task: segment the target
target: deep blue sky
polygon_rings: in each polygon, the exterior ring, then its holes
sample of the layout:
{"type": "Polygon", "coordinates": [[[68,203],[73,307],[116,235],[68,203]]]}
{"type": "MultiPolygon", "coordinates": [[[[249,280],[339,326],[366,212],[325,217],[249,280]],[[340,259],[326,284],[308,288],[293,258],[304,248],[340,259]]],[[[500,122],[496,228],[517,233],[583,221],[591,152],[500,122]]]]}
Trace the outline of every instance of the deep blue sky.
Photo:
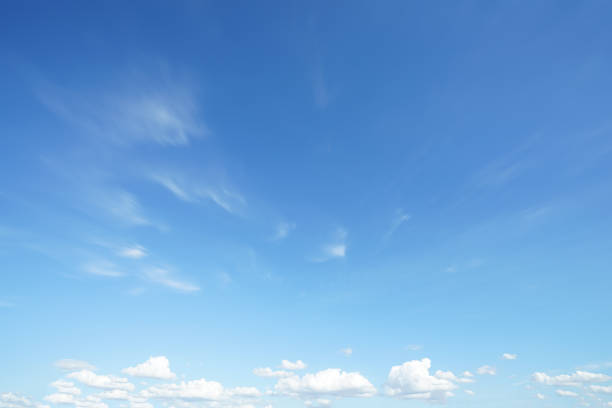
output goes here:
{"type": "Polygon", "coordinates": [[[114,407],[417,407],[440,401],[450,407],[612,407],[612,234],[612,3],[606,1],[280,2],[147,2],[6,1],[0,7],[0,366],[0,408],[53,407],[103,408],[114,407]]]}

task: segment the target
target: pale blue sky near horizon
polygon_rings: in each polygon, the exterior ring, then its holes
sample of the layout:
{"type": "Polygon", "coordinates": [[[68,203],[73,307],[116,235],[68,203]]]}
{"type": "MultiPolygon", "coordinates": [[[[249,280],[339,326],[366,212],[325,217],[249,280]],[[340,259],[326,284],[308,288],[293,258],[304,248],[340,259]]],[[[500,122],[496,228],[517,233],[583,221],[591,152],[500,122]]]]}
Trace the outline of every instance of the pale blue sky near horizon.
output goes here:
{"type": "Polygon", "coordinates": [[[440,402],[450,407],[612,407],[612,116],[612,3],[605,1],[308,2],[290,1],[75,2],[5,1],[0,6],[0,368],[0,408],[53,407],[105,408],[200,407],[418,407],[440,402]]]}

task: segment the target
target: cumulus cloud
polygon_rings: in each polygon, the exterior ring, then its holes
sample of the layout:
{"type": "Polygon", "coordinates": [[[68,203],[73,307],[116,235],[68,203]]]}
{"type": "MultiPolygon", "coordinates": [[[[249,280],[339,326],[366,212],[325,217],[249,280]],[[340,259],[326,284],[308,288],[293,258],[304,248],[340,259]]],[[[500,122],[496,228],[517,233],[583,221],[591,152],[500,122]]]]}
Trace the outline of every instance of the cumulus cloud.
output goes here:
{"type": "Polygon", "coordinates": [[[128,400],[132,397],[131,396],[126,390],[116,389],[112,389],[114,390],[104,391],[97,394],[96,395],[97,397],[101,399],[114,400],[128,400]]]}
{"type": "Polygon", "coordinates": [[[339,369],[330,368],[313,374],[306,374],[301,377],[296,375],[280,379],[275,386],[275,390],[278,394],[282,395],[299,397],[307,399],[327,396],[346,397],[372,397],[376,392],[375,387],[363,376],[357,372],[345,372],[339,369]]]}
{"type": "Polygon", "coordinates": [[[10,392],[0,393],[0,408],[49,408],[49,406],[38,403],[31,400],[30,398],[10,392]]]}
{"type": "Polygon", "coordinates": [[[134,385],[130,383],[126,378],[122,378],[110,375],[99,375],[89,370],[82,370],[68,374],[68,378],[74,379],[84,384],[95,388],[108,389],[118,389],[131,391],[134,389],[134,385]]]}
{"type": "Polygon", "coordinates": [[[141,392],[141,396],[145,398],[152,398],[172,400],[193,400],[216,401],[228,401],[234,398],[256,398],[262,395],[260,391],[254,387],[239,387],[228,389],[224,388],[221,383],[214,381],[209,381],[203,378],[201,379],[173,384],[162,384],[149,387],[141,392]]]}
{"type": "Polygon", "coordinates": [[[477,373],[480,375],[496,375],[496,369],[493,367],[487,365],[483,365],[485,366],[482,366],[477,369],[477,373]]]}
{"type": "Polygon", "coordinates": [[[165,356],[159,356],[157,357],[151,357],[146,361],[133,367],[124,368],[122,372],[129,375],[137,377],[142,377],[164,379],[171,379],[177,376],[170,370],[169,361],[165,356]]]}
{"type": "Polygon", "coordinates": [[[564,390],[558,389],[560,390],[556,390],[556,394],[560,396],[567,397],[578,397],[578,394],[572,391],[564,390]]]}
{"type": "Polygon", "coordinates": [[[517,354],[504,353],[503,355],[502,353],[502,359],[507,360],[516,360],[517,358],[517,354]]]}
{"type": "Polygon", "coordinates": [[[73,382],[70,382],[62,380],[58,380],[54,382],[50,385],[57,389],[59,393],[70,394],[75,395],[79,395],[81,394],[81,390],[75,386],[73,382]]]}
{"type": "Polygon", "coordinates": [[[78,398],[71,394],[58,393],[54,393],[49,395],[45,397],[45,401],[51,402],[52,404],[71,405],[81,408],[108,408],[108,405],[95,396],[88,396],[84,398],[78,398]]]}
{"type": "Polygon", "coordinates": [[[273,377],[278,378],[287,377],[293,375],[293,373],[287,371],[279,370],[274,370],[268,367],[264,367],[266,368],[256,368],[252,371],[256,376],[263,377],[273,377]]]}
{"type": "Polygon", "coordinates": [[[70,371],[85,370],[95,371],[96,367],[88,362],[80,360],[72,359],[63,359],[55,362],[54,364],[56,367],[66,371],[70,371]]]}
{"type": "Polygon", "coordinates": [[[536,396],[537,399],[544,400],[545,398],[545,396],[543,394],[539,393],[537,393],[536,396]]]}
{"type": "Polygon", "coordinates": [[[453,395],[451,391],[458,386],[452,382],[455,378],[454,374],[450,372],[437,371],[435,375],[430,375],[431,361],[427,357],[420,360],[414,360],[406,362],[401,365],[392,367],[389,373],[387,381],[385,385],[385,393],[389,396],[404,399],[419,399],[435,401],[443,401],[448,397],[453,395]]]}
{"type": "Polygon", "coordinates": [[[555,376],[550,376],[541,372],[537,372],[532,375],[533,380],[542,384],[554,386],[579,386],[585,383],[593,383],[604,382],[612,380],[612,377],[604,374],[594,373],[579,370],[570,375],[566,374],[555,376]]]}
{"type": "Polygon", "coordinates": [[[589,387],[591,390],[591,391],[599,393],[612,394],[612,386],[604,386],[596,385],[592,385],[589,387]]]}
{"type": "Polygon", "coordinates": [[[293,362],[286,360],[282,360],[281,364],[281,368],[288,370],[301,370],[305,369],[307,365],[302,361],[300,360],[295,361],[297,362],[293,362]]]}

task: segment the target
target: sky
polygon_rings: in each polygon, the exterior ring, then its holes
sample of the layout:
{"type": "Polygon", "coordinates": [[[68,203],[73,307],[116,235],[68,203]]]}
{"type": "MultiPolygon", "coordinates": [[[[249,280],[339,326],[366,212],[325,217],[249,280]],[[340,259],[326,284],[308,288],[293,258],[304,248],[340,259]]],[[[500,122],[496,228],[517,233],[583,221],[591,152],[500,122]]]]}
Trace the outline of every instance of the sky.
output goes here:
{"type": "Polygon", "coordinates": [[[8,1],[0,4],[0,382],[0,408],[333,408],[466,407],[526,408],[612,407],[612,24],[612,4],[608,1],[175,1],[8,1]]]}

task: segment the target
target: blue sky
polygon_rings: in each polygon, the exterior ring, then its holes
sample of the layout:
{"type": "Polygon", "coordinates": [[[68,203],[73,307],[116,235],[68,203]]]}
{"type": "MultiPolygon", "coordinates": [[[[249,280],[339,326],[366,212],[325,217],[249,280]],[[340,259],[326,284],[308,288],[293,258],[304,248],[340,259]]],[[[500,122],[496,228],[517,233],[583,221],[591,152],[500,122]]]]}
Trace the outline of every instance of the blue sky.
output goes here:
{"type": "Polygon", "coordinates": [[[440,403],[450,407],[612,407],[612,270],[612,121],[609,113],[612,100],[612,4],[606,1],[308,2],[57,2],[9,1],[0,5],[0,359],[0,408],[148,408],[417,407],[440,403]]]}

